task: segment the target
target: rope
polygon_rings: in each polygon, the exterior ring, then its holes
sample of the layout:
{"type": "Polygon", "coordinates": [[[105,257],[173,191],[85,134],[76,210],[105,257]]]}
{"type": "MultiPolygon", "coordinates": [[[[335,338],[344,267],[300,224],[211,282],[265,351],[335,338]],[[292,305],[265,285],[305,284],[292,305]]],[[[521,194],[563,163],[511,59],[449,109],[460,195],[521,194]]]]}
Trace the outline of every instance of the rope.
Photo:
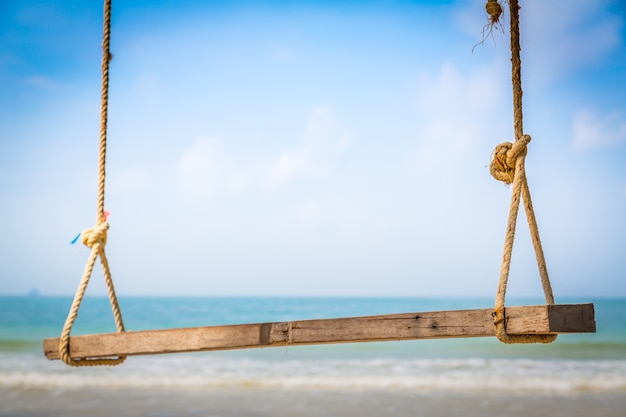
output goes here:
{"type": "MultiPolygon", "coordinates": [[[[510,11],[512,78],[515,140],[513,144],[506,142],[497,146],[494,152],[490,166],[491,175],[498,180],[512,185],[512,195],[505,238],[503,255],[493,317],[494,317],[495,333],[500,341],[506,343],[550,343],[556,340],[557,335],[539,335],[535,334],[521,335],[510,335],[506,333],[506,327],[505,300],[520,199],[524,201],[524,206],[534,248],[545,298],[547,304],[554,304],[554,297],[552,291],[533,207],[525,170],[525,157],[527,153],[527,146],[532,137],[523,133],[521,70],[519,27],[519,8],[518,0],[508,0],[510,11]]],[[[493,0],[487,2],[488,7],[493,0]]]]}
{"type": "Polygon", "coordinates": [[[82,242],[92,250],[84,270],[82,277],[60,337],[59,350],[61,358],[66,364],[77,367],[86,366],[113,366],[122,363],[127,357],[109,358],[73,359],[70,355],[70,334],[87,287],[97,258],[100,258],[109,298],[118,332],[125,332],[121,312],[116,295],[104,248],[106,244],[108,227],[107,214],[104,209],[105,185],[106,169],[105,171],[108,103],[109,63],[112,57],[110,50],[110,36],[111,0],[105,0],[104,7],[104,32],[103,39],[101,116],[100,131],[99,164],[99,174],[97,204],[97,218],[95,226],[86,230],[81,233],[82,242]]]}

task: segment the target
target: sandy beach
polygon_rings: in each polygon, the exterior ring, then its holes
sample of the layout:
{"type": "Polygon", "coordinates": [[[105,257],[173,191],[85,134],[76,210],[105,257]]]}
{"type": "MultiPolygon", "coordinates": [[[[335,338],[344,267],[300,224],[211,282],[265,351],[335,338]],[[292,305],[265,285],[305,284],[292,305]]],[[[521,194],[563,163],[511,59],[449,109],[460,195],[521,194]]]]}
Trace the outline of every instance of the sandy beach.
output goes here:
{"type": "Polygon", "coordinates": [[[404,417],[434,416],[447,417],[529,416],[542,417],[623,417],[626,413],[626,397],[621,393],[584,393],[572,395],[510,395],[428,392],[422,393],[405,390],[366,391],[350,392],[309,390],[295,391],[267,390],[263,389],[225,390],[74,390],[61,391],[52,389],[22,390],[0,389],[1,417],[44,417],[61,416],[70,417],[89,416],[93,417],[132,416],[150,417],[183,416],[291,417],[336,416],[387,416],[404,417]]]}

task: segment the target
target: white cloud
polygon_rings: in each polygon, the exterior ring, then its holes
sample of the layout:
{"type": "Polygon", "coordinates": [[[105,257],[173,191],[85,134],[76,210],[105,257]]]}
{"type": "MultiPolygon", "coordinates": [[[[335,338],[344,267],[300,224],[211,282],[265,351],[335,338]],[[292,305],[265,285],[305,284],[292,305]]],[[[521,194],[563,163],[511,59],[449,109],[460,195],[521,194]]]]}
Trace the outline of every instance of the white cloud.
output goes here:
{"type": "Polygon", "coordinates": [[[361,230],[366,224],[365,208],[358,202],[358,198],[348,195],[340,195],[329,193],[325,193],[322,195],[316,195],[310,198],[306,198],[291,206],[285,207],[280,213],[281,222],[288,222],[295,225],[304,230],[320,232],[319,226],[325,226],[324,233],[333,235],[345,232],[355,232],[361,230]]]}
{"type": "Polygon", "coordinates": [[[354,135],[350,132],[344,132],[339,138],[338,142],[336,144],[336,149],[340,152],[342,152],[346,150],[350,147],[353,142],[354,139],[354,135]]]}
{"type": "Polygon", "coordinates": [[[330,173],[330,168],[322,163],[316,160],[312,150],[307,147],[291,151],[285,151],[278,157],[271,170],[270,178],[277,183],[283,183],[292,181],[298,177],[327,177],[330,173]]]}
{"type": "Polygon", "coordinates": [[[352,134],[341,127],[332,109],[327,106],[317,106],[312,111],[301,145],[296,149],[285,151],[278,156],[273,163],[270,170],[270,181],[275,184],[284,184],[303,178],[324,178],[330,176],[332,172],[332,161],[340,153],[348,149],[352,142],[352,134]]]}
{"type": "Polygon", "coordinates": [[[588,150],[596,148],[609,147],[626,142],[626,115],[620,111],[614,111],[605,115],[601,115],[589,110],[580,110],[576,115],[573,124],[573,144],[576,149],[584,150],[588,150]]]}
{"type": "Polygon", "coordinates": [[[303,179],[319,179],[331,176],[336,157],[351,146],[353,134],[341,127],[332,109],[324,105],[313,108],[302,139],[296,149],[286,150],[264,158],[252,156],[252,160],[245,159],[240,155],[228,153],[221,138],[213,136],[199,138],[183,151],[177,166],[177,189],[185,196],[194,201],[203,201],[209,196],[220,194],[237,194],[264,190],[293,183],[303,179]]]}
{"type": "Polygon", "coordinates": [[[444,171],[472,154],[478,149],[494,147],[507,138],[499,137],[505,129],[505,122],[511,119],[507,113],[510,106],[503,105],[503,86],[507,85],[504,72],[495,66],[482,68],[468,76],[453,66],[443,66],[435,77],[425,76],[417,83],[416,96],[419,122],[417,158],[418,168],[423,171],[439,170],[444,171]]]}
{"type": "Polygon", "coordinates": [[[201,201],[219,192],[233,193],[243,190],[247,183],[246,172],[224,151],[222,140],[218,137],[203,137],[198,139],[190,146],[184,150],[178,164],[177,175],[177,186],[186,198],[201,201]]]}

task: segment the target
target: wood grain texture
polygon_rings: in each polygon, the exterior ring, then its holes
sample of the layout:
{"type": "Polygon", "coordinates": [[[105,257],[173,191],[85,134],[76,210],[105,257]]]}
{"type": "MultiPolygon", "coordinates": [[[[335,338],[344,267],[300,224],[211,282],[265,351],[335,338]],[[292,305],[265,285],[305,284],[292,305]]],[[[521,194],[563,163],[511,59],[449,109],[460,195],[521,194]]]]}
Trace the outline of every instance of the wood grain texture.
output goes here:
{"type": "MultiPolygon", "coordinates": [[[[493,309],[476,309],[432,312],[395,314],[360,317],[326,319],[174,329],[141,331],[75,336],[70,338],[70,353],[73,358],[87,358],[158,354],[181,352],[239,349],[276,346],[382,341],[442,338],[481,337],[494,336],[493,309]]],[[[582,333],[595,332],[594,304],[571,304],[510,307],[506,307],[507,333],[514,334],[582,333]]],[[[59,359],[59,338],[44,340],[44,353],[49,360],[59,359]]]]}

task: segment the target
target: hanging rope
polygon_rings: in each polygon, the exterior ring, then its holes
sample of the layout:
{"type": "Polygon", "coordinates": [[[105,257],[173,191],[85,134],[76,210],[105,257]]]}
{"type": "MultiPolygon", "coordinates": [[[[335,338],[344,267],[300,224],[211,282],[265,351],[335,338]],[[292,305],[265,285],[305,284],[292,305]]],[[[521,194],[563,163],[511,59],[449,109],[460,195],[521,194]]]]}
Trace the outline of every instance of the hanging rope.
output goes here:
{"type": "Polygon", "coordinates": [[[105,185],[106,140],[107,130],[108,99],[109,63],[112,57],[110,53],[110,36],[111,0],[105,0],[104,9],[104,32],[103,39],[101,116],[100,131],[99,164],[99,173],[97,209],[97,218],[95,226],[86,230],[81,233],[81,240],[91,251],[60,338],[59,349],[61,359],[70,366],[113,366],[122,363],[127,357],[109,358],[73,359],[70,355],[70,334],[93,270],[97,258],[100,258],[109,297],[118,333],[125,331],[121,312],[116,295],[104,248],[106,243],[109,226],[107,222],[107,214],[104,209],[105,185]]]}
{"type": "MultiPolygon", "coordinates": [[[[504,245],[504,249],[496,298],[495,302],[494,317],[495,333],[499,340],[505,343],[552,343],[558,335],[510,335],[506,333],[506,327],[505,300],[520,199],[524,202],[524,206],[534,248],[540,275],[545,298],[547,304],[554,304],[554,299],[548,274],[525,171],[525,158],[531,137],[523,132],[522,98],[520,45],[519,34],[519,8],[518,0],[509,0],[510,15],[512,78],[515,140],[513,144],[506,142],[496,146],[490,166],[491,175],[496,179],[512,185],[512,194],[504,245]]],[[[494,0],[489,0],[487,4],[489,13],[489,5],[494,0]]],[[[492,6],[492,10],[498,11],[492,6]]]]}

